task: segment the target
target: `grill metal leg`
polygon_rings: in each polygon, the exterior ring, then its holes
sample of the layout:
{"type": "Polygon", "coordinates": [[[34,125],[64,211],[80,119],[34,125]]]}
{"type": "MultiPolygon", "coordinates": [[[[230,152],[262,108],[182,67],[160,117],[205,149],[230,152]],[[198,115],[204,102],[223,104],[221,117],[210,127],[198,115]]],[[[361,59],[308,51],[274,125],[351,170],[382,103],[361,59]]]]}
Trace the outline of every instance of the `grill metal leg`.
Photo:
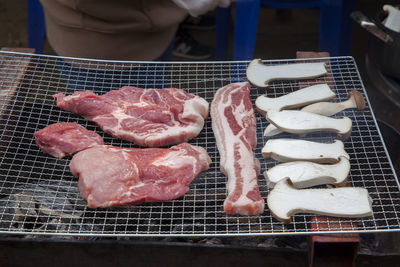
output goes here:
{"type": "MultiPolygon", "coordinates": [[[[359,234],[353,233],[348,234],[327,234],[313,235],[310,237],[309,248],[309,261],[310,267],[317,267],[322,266],[326,267],[331,266],[339,266],[344,267],[351,266],[355,266],[355,262],[360,242],[359,234]]],[[[352,222],[338,224],[326,217],[321,216],[312,220],[311,225],[313,230],[333,228],[335,227],[347,229],[353,229],[357,226],[351,223],[352,222]]]]}

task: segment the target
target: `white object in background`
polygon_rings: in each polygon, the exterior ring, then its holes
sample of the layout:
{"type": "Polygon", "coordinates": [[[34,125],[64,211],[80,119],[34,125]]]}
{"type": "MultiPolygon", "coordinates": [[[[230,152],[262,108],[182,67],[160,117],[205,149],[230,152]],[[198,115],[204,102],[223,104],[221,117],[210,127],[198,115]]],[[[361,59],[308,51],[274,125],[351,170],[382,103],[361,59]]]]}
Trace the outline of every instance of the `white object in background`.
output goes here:
{"type": "Polygon", "coordinates": [[[387,12],[388,14],[387,18],[385,20],[384,25],[388,28],[396,32],[400,32],[400,10],[397,8],[390,5],[384,5],[383,8],[383,10],[387,12]]]}
{"type": "Polygon", "coordinates": [[[229,6],[231,2],[231,0],[173,0],[173,2],[183,9],[187,10],[190,15],[196,17],[200,15],[204,14],[215,9],[217,7],[223,7],[225,8],[229,6]]]}

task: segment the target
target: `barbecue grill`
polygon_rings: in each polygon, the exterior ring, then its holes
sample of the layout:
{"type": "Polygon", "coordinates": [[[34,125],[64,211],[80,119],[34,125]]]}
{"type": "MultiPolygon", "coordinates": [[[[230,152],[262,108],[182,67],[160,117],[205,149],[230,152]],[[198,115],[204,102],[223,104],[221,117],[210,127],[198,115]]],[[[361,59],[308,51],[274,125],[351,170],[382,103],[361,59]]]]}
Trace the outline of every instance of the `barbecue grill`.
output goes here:
{"type": "MultiPolygon", "coordinates": [[[[373,216],[359,219],[330,218],[329,223],[318,224],[318,217],[308,214],[294,215],[292,223],[281,223],[272,216],[267,207],[261,216],[247,216],[227,215],[223,210],[223,202],[226,196],[226,177],[219,171],[219,155],[211,127],[211,119],[208,118],[200,135],[188,143],[206,148],[213,162],[209,170],[204,172],[193,181],[187,194],[182,198],[166,202],[148,203],[103,209],[89,209],[79,194],[76,180],[69,171],[70,158],[58,159],[42,153],[35,143],[33,133],[53,123],[62,122],[76,122],[102,135],[106,144],[133,148],[134,144],[114,138],[101,131],[99,127],[77,115],[58,109],[52,96],[56,93],[70,94],[78,90],[92,90],[100,94],[128,85],[146,88],[160,88],[177,87],[202,97],[211,102],[215,91],[226,84],[246,80],[247,61],[229,62],[137,62],[92,60],[2,51],[0,55],[0,108],[1,118],[0,139],[0,233],[14,235],[88,236],[93,237],[119,236],[156,237],[287,235],[325,233],[342,233],[400,231],[400,193],[399,184],[372,110],[355,62],[352,57],[336,57],[294,60],[272,60],[263,62],[270,65],[303,62],[324,62],[328,65],[329,75],[306,81],[273,81],[268,89],[252,88],[251,97],[253,103],[259,95],[266,94],[270,97],[277,97],[302,87],[327,82],[337,95],[336,101],[345,101],[351,89],[360,91],[366,99],[367,108],[363,110],[345,110],[335,117],[347,116],[353,120],[353,130],[350,138],[344,141],[345,149],[350,156],[351,170],[348,182],[352,186],[365,187],[372,198],[373,216]]],[[[277,164],[275,160],[262,158],[261,149],[268,139],[262,134],[268,123],[264,117],[257,113],[257,144],[255,154],[261,164],[261,172],[277,164]]],[[[297,138],[328,143],[338,138],[334,133],[314,133],[301,137],[291,134],[283,133],[273,138],[297,138]]],[[[260,193],[265,200],[269,190],[261,174],[259,180],[260,193]]]]}

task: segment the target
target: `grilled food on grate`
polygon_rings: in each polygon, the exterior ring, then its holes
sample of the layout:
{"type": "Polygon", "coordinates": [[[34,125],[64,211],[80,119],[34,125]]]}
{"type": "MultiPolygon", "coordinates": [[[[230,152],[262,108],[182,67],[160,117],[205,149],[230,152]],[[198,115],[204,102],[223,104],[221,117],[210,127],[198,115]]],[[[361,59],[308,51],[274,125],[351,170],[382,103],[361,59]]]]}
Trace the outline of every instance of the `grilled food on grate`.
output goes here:
{"type": "Polygon", "coordinates": [[[260,194],[258,186],[258,176],[260,172],[260,164],[253,152],[257,144],[255,115],[250,98],[250,84],[246,82],[230,84],[217,90],[211,105],[211,110],[212,126],[220,156],[220,166],[221,170],[228,178],[227,185],[228,195],[224,203],[224,210],[229,214],[254,215],[262,214],[264,211],[264,201],[260,194]]]}
{"type": "Polygon", "coordinates": [[[78,186],[81,194],[88,202],[88,207],[95,208],[145,202],[164,201],[178,198],[184,195],[189,189],[189,185],[201,171],[208,170],[211,160],[206,151],[201,147],[185,143],[168,148],[149,148],[145,149],[135,148],[123,148],[111,146],[97,146],[78,153],[71,159],[70,168],[73,175],[79,178],[78,186]]]}
{"type": "Polygon", "coordinates": [[[103,95],[98,95],[91,91],[76,92],[70,96],[66,96],[61,93],[54,95],[57,99],[57,106],[64,110],[73,112],[82,115],[83,117],[96,123],[107,133],[115,137],[130,141],[142,146],[151,147],[157,147],[170,145],[185,142],[197,136],[204,126],[204,121],[207,117],[209,104],[203,98],[186,92],[181,89],[171,88],[163,89],[159,90],[155,89],[145,89],[128,86],[125,86],[118,90],[113,90],[103,95]]]}
{"type": "Polygon", "coordinates": [[[100,145],[104,144],[102,137],[93,131],[88,130],[82,126],[76,123],[55,123],[57,124],[52,124],[34,133],[35,137],[36,143],[41,149],[44,152],[58,158],[63,158],[64,156],[71,155],[75,153],[96,145],[100,145]]]}
{"type": "Polygon", "coordinates": [[[274,188],[269,194],[267,200],[268,206],[274,217],[283,222],[290,222],[293,214],[306,212],[322,215],[353,218],[372,216],[372,201],[366,189],[358,187],[343,187],[327,189],[298,189],[294,188],[289,179],[283,179],[276,184],[274,188]]]}

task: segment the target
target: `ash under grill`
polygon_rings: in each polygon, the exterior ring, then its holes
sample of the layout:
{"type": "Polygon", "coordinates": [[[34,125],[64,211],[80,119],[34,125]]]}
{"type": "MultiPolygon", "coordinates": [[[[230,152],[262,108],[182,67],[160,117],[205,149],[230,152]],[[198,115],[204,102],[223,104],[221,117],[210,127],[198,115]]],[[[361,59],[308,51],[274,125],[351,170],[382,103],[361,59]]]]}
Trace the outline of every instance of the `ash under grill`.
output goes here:
{"type": "MultiPolygon", "coordinates": [[[[34,132],[50,124],[60,122],[76,122],[102,135],[106,144],[128,147],[135,147],[131,143],[116,139],[104,133],[99,127],[77,115],[58,109],[52,95],[59,92],[70,94],[78,90],[92,90],[100,94],[128,85],[146,88],[178,87],[203,97],[210,103],[216,90],[230,82],[245,81],[248,62],[210,62],[172,63],[100,61],[0,52],[0,108],[1,116],[0,143],[0,233],[93,236],[202,236],[312,234],[311,221],[316,216],[303,214],[293,216],[293,223],[282,224],[272,217],[267,207],[263,215],[254,217],[226,215],[223,209],[223,202],[226,196],[225,177],[219,170],[219,157],[209,118],[199,136],[189,143],[205,147],[213,162],[210,169],[196,178],[190,186],[190,191],[182,198],[173,201],[100,209],[90,209],[79,195],[77,181],[68,170],[70,158],[56,159],[41,152],[34,142],[34,132]],[[30,63],[14,93],[13,89],[19,66],[30,63]]],[[[353,120],[353,131],[349,139],[344,141],[345,149],[350,156],[351,170],[349,181],[351,185],[366,188],[373,200],[373,217],[352,220],[333,218],[328,226],[322,223],[318,229],[319,233],[393,231],[400,231],[400,193],[398,183],[367,98],[367,107],[364,111],[346,110],[336,117],[347,116],[353,120]]],[[[328,61],[333,79],[324,77],[300,83],[304,86],[327,82],[332,84],[338,101],[346,100],[349,91],[358,90],[366,94],[353,57],[335,57],[322,59],[300,60],[306,62],[328,61]]],[[[269,89],[252,88],[251,97],[253,102],[262,93],[275,98],[299,88],[300,84],[293,81],[271,82],[269,89]]],[[[268,139],[261,134],[269,122],[257,113],[258,146],[254,153],[260,159],[262,172],[278,163],[261,157],[261,149],[268,139]]],[[[329,133],[315,133],[301,138],[321,142],[332,142],[337,136],[329,133]]],[[[259,176],[260,194],[265,200],[269,190],[262,175],[259,176]]],[[[298,62],[295,60],[266,61],[265,64],[284,64],[298,62]]],[[[283,133],[273,138],[299,138],[295,135],[283,133]]]]}

